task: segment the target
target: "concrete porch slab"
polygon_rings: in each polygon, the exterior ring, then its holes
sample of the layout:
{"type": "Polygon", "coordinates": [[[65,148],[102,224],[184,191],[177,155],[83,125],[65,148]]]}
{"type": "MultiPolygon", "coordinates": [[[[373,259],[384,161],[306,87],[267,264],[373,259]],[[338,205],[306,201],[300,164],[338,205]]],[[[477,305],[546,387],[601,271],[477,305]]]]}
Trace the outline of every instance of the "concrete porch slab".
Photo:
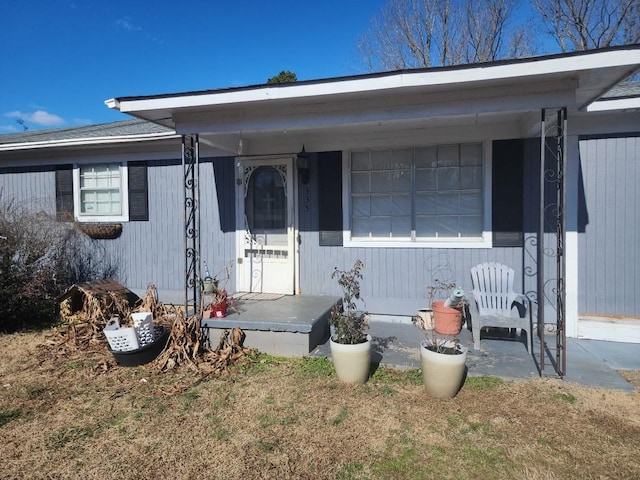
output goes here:
{"type": "Polygon", "coordinates": [[[211,344],[216,344],[222,331],[236,327],[241,328],[245,334],[245,346],[272,355],[290,357],[301,357],[307,355],[318,345],[327,341],[329,337],[329,315],[332,307],[339,301],[339,297],[295,295],[297,296],[284,296],[269,300],[246,297],[238,299],[236,307],[237,312],[230,310],[225,318],[203,319],[202,326],[207,329],[208,338],[211,344]]]}
{"type": "MultiPolygon", "coordinates": [[[[640,345],[567,338],[567,369],[564,381],[578,383],[585,386],[616,389],[633,392],[634,388],[615,370],[635,369],[640,370],[640,345]]],[[[480,350],[474,350],[471,332],[464,327],[459,336],[460,342],[468,348],[467,365],[469,376],[494,376],[509,380],[523,380],[540,376],[538,362],[532,353],[527,351],[526,340],[523,336],[513,338],[496,334],[492,336],[483,333],[480,350]]],[[[399,322],[370,322],[369,332],[373,339],[372,363],[385,365],[401,369],[420,368],[419,345],[425,334],[415,325],[399,322]]],[[[311,355],[331,357],[328,341],[313,350],[311,355]]],[[[544,377],[558,378],[548,356],[545,364],[544,377]]],[[[537,358],[540,347],[539,339],[535,336],[533,348],[537,358]]],[[[548,338],[547,345],[555,346],[555,338],[548,338]]]]}
{"type": "MultiPolygon", "coordinates": [[[[231,312],[224,319],[205,319],[202,324],[207,329],[211,343],[216,344],[223,330],[239,326],[246,335],[245,346],[256,349],[267,354],[288,357],[319,356],[331,357],[329,343],[330,330],[328,321],[330,310],[340,299],[336,297],[294,295],[271,300],[240,299],[237,306],[238,313],[231,312]]],[[[624,343],[567,338],[567,371],[564,380],[587,386],[634,391],[633,387],[620,376],[616,370],[640,370],[640,344],[624,343]]],[[[468,375],[473,376],[489,375],[509,380],[523,380],[540,375],[537,360],[540,345],[538,337],[533,338],[535,356],[527,350],[525,336],[511,337],[492,330],[482,334],[481,350],[474,350],[471,332],[464,326],[458,338],[469,350],[467,359],[468,375]]],[[[370,321],[369,332],[373,338],[372,363],[385,365],[401,369],[420,368],[419,344],[425,334],[411,323],[399,322],[370,321]]],[[[544,377],[557,378],[551,363],[554,353],[550,351],[545,364],[544,377]]],[[[547,339],[547,345],[555,346],[555,337],[551,336],[547,339]]]]}

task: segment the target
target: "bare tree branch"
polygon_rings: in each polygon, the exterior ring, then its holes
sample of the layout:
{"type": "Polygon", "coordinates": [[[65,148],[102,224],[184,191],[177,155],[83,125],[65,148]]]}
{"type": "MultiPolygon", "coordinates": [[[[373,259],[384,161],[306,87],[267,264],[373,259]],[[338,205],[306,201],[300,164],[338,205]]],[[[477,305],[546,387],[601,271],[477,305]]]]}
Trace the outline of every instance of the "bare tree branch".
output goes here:
{"type": "Polygon", "coordinates": [[[360,38],[358,49],[369,70],[382,70],[452,65],[467,62],[488,61],[527,51],[522,42],[527,37],[517,28],[511,28],[515,0],[392,0],[383,7],[380,15],[373,22],[368,32],[360,38]]]}
{"type": "Polygon", "coordinates": [[[640,0],[533,0],[533,5],[545,25],[548,32],[558,43],[563,52],[571,50],[582,50],[634,43],[640,42],[640,0]]]}

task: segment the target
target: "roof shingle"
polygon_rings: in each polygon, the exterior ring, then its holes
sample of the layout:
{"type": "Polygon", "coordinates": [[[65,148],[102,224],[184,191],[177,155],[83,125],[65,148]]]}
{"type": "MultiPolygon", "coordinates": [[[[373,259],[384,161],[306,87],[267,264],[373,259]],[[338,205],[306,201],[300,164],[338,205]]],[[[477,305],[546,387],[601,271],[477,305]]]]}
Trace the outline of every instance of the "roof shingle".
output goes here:
{"type": "Polygon", "coordinates": [[[42,130],[27,131],[0,135],[0,144],[27,143],[69,140],[72,139],[83,139],[137,135],[141,135],[159,133],[174,133],[173,129],[140,119],[129,119],[126,120],[102,124],[84,126],[42,130]]]}

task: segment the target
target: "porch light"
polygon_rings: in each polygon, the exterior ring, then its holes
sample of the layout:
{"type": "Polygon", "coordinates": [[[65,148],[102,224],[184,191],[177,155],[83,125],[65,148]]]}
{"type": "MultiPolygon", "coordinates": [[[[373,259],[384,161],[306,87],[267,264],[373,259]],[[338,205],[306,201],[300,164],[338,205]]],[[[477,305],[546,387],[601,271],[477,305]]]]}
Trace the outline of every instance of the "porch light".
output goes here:
{"type": "Polygon", "coordinates": [[[305,185],[307,185],[309,181],[309,159],[310,155],[305,151],[304,143],[302,149],[297,155],[296,158],[296,165],[297,169],[300,174],[301,181],[305,185]]]}
{"type": "Polygon", "coordinates": [[[243,181],[244,168],[241,161],[238,159],[236,159],[236,183],[237,185],[241,185],[243,181]]]}

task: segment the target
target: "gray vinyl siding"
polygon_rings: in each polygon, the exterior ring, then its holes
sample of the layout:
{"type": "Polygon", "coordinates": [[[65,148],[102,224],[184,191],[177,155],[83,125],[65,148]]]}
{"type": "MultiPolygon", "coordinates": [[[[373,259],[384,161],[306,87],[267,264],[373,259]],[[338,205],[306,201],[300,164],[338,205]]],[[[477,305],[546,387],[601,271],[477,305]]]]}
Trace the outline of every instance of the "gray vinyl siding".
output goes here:
{"type": "MultiPolygon", "coordinates": [[[[150,284],[154,284],[159,291],[171,292],[179,298],[184,291],[184,200],[182,165],[177,161],[171,162],[149,162],[148,174],[149,190],[149,222],[129,222],[124,224],[122,236],[116,240],[103,241],[114,254],[119,256],[123,282],[128,288],[143,290],[150,284]]],[[[212,161],[206,160],[200,164],[201,186],[200,190],[201,208],[201,260],[206,261],[212,276],[235,257],[235,241],[234,232],[220,233],[220,208],[228,208],[228,206],[219,206],[212,161]]],[[[232,290],[235,283],[235,275],[229,284],[232,290]]],[[[221,182],[228,186],[231,182],[221,182]]]]}
{"type": "Polygon", "coordinates": [[[227,232],[223,227],[223,223],[235,218],[235,171],[234,167],[235,163],[234,158],[217,158],[212,161],[208,160],[201,164],[201,221],[202,238],[200,255],[202,260],[207,262],[210,274],[213,275],[220,271],[227,263],[233,261],[232,277],[228,284],[229,291],[235,291],[235,257],[236,253],[235,244],[235,231],[230,224],[225,225],[227,232]],[[214,172],[214,162],[222,164],[224,168],[217,169],[218,178],[214,172]]]}
{"type": "Polygon", "coordinates": [[[640,179],[640,136],[633,137],[581,139],[580,144],[580,158],[584,191],[583,213],[586,223],[578,236],[579,258],[579,315],[607,315],[640,316],[640,298],[636,289],[640,282],[640,216],[638,186],[640,179]]]}
{"type": "MultiPolygon", "coordinates": [[[[335,281],[330,278],[334,268],[349,269],[357,258],[365,264],[362,295],[367,298],[388,299],[427,299],[427,288],[436,278],[454,282],[466,290],[471,291],[470,276],[470,268],[476,264],[490,261],[503,263],[521,271],[523,249],[519,247],[511,247],[487,249],[445,249],[423,248],[364,248],[318,247],[318,234],[314,232],[307,232],[302,236],[301,259],[301,288],[303,294],[318,295],[326,295],[339,293],[335,281]],[[310,250],[316,252],[306,253],[310,250]]],[[[516,287],[521,290],[522,283],[519,278],[516,287]]]]}
{"type": "Polygon", "coordinates": [[[130,289],[143,290],[151,283],[160,291],[178,291],[183,289],[184,255],[182,203],[183,205],[181,184],[182,169],[178,160],[163,162],[148,162],[149,222],[124,222],[122,235],[118,239],[100,241],[117,258],[120,266],[119,280],[130,289]]]}
{"type": "MultiPolygon", "coordinates": [[[[183,175],[180,160],[148,161],[149,221],[124,222],[121,237],[111,240],[93,240],[99,248],[104,248],[108,258],[118,265],[117,280],[130,289],[144,292],[151,283],[160,291],[170,294],[171,300],[183,298],[184,286],[184,223],[183,175]]],[[[213,164],[210,160],[203,160],[201,166],[201,257],[209,266],[212,275],[235,257],[235,232],[220,232],[220,208],[234,208],[218,205],[217,184],[214,177],[213,164]]],[[[4,202],[9,200],[35,211],[44,211],[55,214],[55,168],[46,167],[41,169],[7,168],[0,170],[0,200],[4,202]]],[[[228,188],[233,186],[233,179],[225,178],[220,183],[228,188]]],[[[234,173],[232,168],[226,170],[227,176],[234,173]]],[[[232,288],[235,284],[235,276],[229,284],[232,288]]],[[[215,161],[228,161],[228,159],[219,159],[215,161]]]]}
{"type": "Polygon", "coordinates": [[[24,169],[12,168],[0,168],[0,200],[3,204],[12,203],[19,207],[28,209],[32,211],[41,211],[51,214],[55,214],[55,173],[54,168],[46,168],[31,169],[33,170],[28,172],[24,169]]]}

